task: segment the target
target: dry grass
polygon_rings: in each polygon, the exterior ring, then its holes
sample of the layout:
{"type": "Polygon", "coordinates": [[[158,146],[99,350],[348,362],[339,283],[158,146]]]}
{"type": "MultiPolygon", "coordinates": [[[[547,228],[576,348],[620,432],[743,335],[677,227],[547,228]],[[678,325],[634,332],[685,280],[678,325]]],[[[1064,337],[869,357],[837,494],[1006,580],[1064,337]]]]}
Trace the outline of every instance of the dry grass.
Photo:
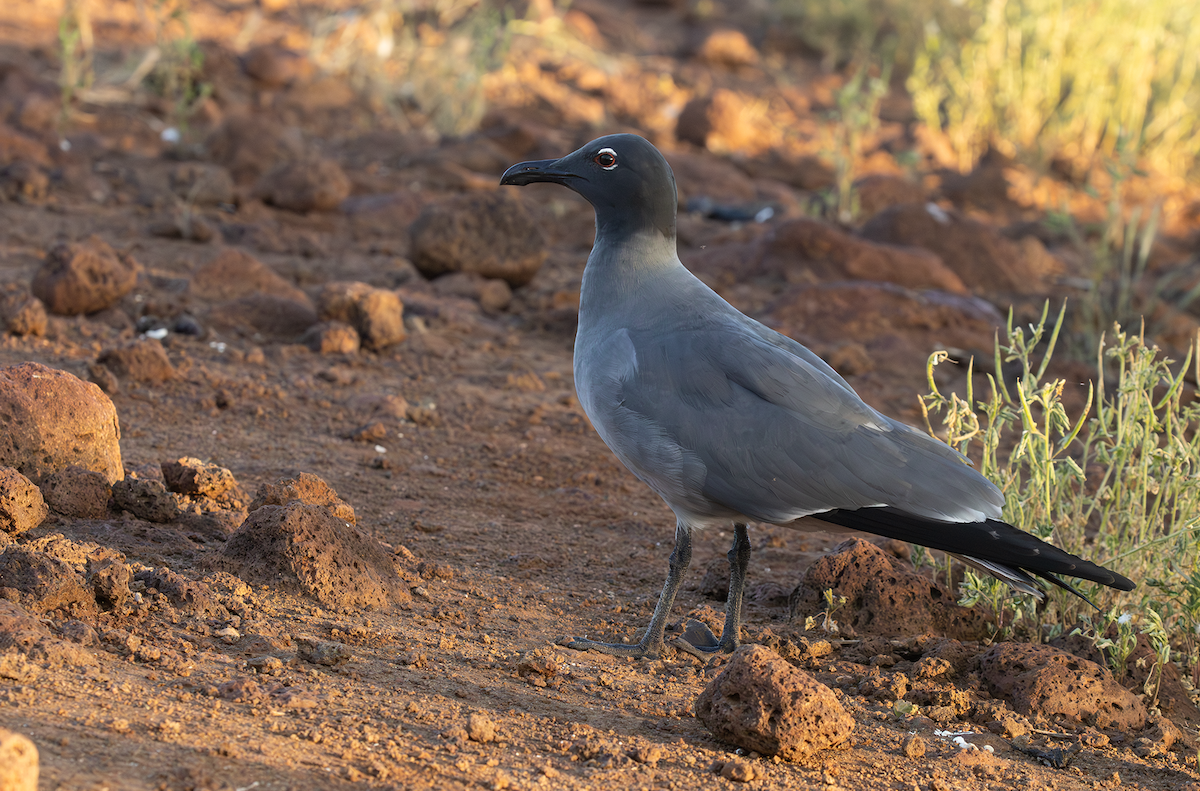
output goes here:
{"type": "Polygon", "coordinates": [[[1093,162],[1097,157],[1112,157],[1123,144],[1142,155],[1151,166],[1166,172],[1193,170],[1200,144],[1200,6],[1191,0],[968,0],[965,4],[977,22],[972,35],[962,40],[931,25],[909,82],[918,114],[926,124],[946,132],[958,155],[960,168],[967,171],[989,145],[1011,155],[1029,153],[1093,162]]]}

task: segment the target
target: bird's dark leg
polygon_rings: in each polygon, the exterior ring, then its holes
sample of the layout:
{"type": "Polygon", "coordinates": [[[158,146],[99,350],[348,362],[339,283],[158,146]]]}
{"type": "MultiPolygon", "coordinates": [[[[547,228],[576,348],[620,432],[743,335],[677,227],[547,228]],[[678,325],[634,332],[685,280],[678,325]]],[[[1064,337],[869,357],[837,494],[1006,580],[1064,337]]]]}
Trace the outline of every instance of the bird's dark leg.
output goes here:
{"type": "Polygon", "coordinates": [[[697,621],[690,622],[683,636],[671,641],[672,645],[703,660],[715,654],[732,653],[740,644],[740,633],[746,576],[751,553],[751,549],[746,524],[735,524],[733,545],[727,555],[730,569],[730,578],[726,609],[726,617],[722,635],[719,642],[706,626],[697,621]]]}
{"type": "Polygon", "coordinates": [[[666,624],[684,574],[690,565],[692,550],[692,541],[690,528],[681,523],[677,523],[675,545],[669,560],[669,572],[645,635],[638,644],[604,643],[584,638],[572,638],[567,647],[579,650],[591,650],[613,655],[639,658],[644,657],[656,658],[661,654],[666,624]]]}

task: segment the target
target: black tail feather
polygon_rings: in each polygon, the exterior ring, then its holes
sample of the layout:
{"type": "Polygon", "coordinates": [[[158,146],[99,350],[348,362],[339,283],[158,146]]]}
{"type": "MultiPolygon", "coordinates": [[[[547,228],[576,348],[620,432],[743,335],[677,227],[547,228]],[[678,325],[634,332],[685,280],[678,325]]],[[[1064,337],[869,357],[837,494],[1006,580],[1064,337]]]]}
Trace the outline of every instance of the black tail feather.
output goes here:
{"type": "Polygon", "coordinates": [[[889,507],[871,507],[852,510],[842,509],[813,514],[813,518],[852,529],[896,539],[958,555],[963,555],[1034,574],[1085,599],[1080,593],[1055,575],[1080,578],[1124,591],[1132,590],[1135,586],[1133,582],[1121,575],[1066,552],[1002,521],[990,519],[982,522],[968,523],[949,522],[917,516],[889,507]]]}

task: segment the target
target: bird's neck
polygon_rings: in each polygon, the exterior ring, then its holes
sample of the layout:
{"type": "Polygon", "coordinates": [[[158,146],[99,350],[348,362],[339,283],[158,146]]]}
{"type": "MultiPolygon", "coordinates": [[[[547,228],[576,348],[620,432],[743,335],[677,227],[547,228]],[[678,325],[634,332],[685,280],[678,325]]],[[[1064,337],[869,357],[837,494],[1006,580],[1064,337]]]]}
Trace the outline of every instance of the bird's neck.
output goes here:
{"type": "Polygon", "coordinates": [[[652,305],[654,301],[668,299],[687,291],[686,284],[678,281],[694,279],[678,259],[675,236],[666,237],[653,231],[637,233],[615,238],[599,231],[584,272],[581,287],[580,322],[584,324],[602,320],[604,316],[633,302],[646,302],[652,305]]]}

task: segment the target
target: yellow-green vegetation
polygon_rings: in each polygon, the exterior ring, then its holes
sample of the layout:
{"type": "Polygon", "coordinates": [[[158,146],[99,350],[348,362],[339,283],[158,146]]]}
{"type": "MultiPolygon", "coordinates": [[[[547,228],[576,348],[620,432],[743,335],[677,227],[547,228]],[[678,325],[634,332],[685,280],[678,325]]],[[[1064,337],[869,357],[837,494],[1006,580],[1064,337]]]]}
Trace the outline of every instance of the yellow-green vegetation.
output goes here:
{"type": "Polygon", "coordinates": [[[1046,540],[1121,573],[1139,583],[1133,592],[1123,593],[1082,581],[1076,586],[1100,608],[1099,613],[1065,591],[1051,590],[1048,605],[1040,612],[1031,597],[1012,594],[1003,583],[967,569],[961,589],[965,603],[991,606],[998,632],[1043,639],[1075,625],[1093,637],[1115,667],[1122,668],[1138,632],[1144,633],[1161,658],[1173,655],[1194,668],[1198,661],[1196,637],[1200,628],[1200,422],[1200,404],[1186,394],[1185,377],[1200,374],[1194,346],[1181,365],[1169,360],[1144,338],[1115,326],[1097,350],[1097,379],[1080,414],[1069,415],[1062,399],[1065,381],[1045,379],[1064,322],[1065,308],[1051,326],[1046,309],[1038,323],[1023,328],[1010,322],[996,349],[995,371],[1016,371],[1015,379],[988,374],[989,394],[978,402],[969,386],[965,398],[940,393],[934,384],[933,367],[946,361],[945,353],[935,353],[928,362],[931,393],[922,399],[928,413],[940,414],[945,437],[954,447],[979,459],[980,468],[1006,495],[1005,519],[1046,540]]]}
{"type": "Polygon", "coordinates": [[[911,67],[914,55],[922,47],[927,21],[934,20],[937,27],[967,36],[967,15],[958,3],[947,0],[828,0],[824,2],[809,0],[772,0],[770,15],[808,47],[820,53],[827,68],[833,69],[860,58],[868,51],[877,48],[886,38],[895,41],[896,63],[903,71],[911,67]]]}
{"type": "Polygon", "coordinates": [[[86,0],[67,0],[59,18],[58,33],[60,64],[59,82],[64,113],[70,105],[77,91],[90,86],[94,79],[94,39],[86,0]]]}
{"type": "Polygon", "coordinates": [[[510,37],[508,19],[487,0],[375,0],[363,6],[323,16],[314,26],[312,50],[314,62],[331,73],[349,75],[359,89],[376,98],[383,109],[393,110],[398,118],[420,117],[442,135],[460,135],[475,130],[486,109],[481,77],[501,64],[510,37]]]}
{"type": "Polygon", "coordinates": [[[1200,7],[1194,0],[964,0],[973,33],[963,38],[930,23],[923,49],[918,53],[909,83],[917,114],[929,126],[944,130],[957,152],[961,169],[969,169],[989,144],[1010,155],[1029,152],[1045,156],[1057,154],[1091,160],[1099,154],[1112,156],[1123,139],[1157,169],[1178,173],[1193,170],[1200,145],[1200,7]]]}
{"type": "Polygon", "coordinates": [[[833,157],[837,195],[836,210],[838,222],[851,223],[859,213],[858,199],[853,186],[856,166],[862,156],[865,139],[879,124],[878,111],[880,102],[887,92],[892,68],[890,59],[886,59],[882,68],[872,69],[870,62],[862,64],[837,94],[837,106],[833,130],[834,142],[833,157]]]}
{"type": "Polygon", "coordinates": [[[204,56],[193,34],[189,16],[188,0],[154,0],[150,7],[155,35],[154,64],[146,78],[147,85],[156,93],[169,102],[172,121],[181,126],[185,125],[188,117],[195,108],[211,91],[211,87],[202,80],[204,56]]]}

